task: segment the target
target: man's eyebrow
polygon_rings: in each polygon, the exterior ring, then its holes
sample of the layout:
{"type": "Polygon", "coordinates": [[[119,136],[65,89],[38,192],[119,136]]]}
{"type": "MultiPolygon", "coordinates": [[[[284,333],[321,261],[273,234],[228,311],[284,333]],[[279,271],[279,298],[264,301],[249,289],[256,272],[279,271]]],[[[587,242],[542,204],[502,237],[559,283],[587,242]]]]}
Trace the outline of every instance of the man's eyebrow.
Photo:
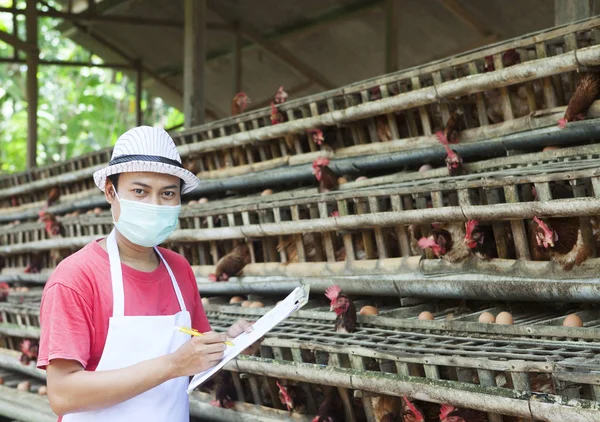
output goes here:
{"type": "Polygon", "coordinates": [[[162,188],[162,190],[171,189],[175,189],[179,187],[175,184],[167,186],[166,186],[162,188]]]}
{"type": "Polygon", "coordinates": [[[143,183],[141,182],[132,182],[132,184],[141,186],[147,188],[151,188],[151,186],[143,183]]]}

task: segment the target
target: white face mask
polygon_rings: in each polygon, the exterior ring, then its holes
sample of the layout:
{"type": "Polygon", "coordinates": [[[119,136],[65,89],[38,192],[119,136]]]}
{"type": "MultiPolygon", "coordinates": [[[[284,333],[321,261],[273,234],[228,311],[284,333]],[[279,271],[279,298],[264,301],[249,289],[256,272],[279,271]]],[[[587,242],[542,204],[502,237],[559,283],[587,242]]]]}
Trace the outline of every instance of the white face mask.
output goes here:
{"type": "Polygon", "coordinates": [[[172,206],[148,204],[142,202],[120,199],[115,188],[115,195],[120,204],[120,215],[118,221],[114,221],[114,213],[113,216],[113,222],[118,231],[130,241],[135,244],[146,247],[154,247],[164,242],[177,227],[181,205],[172,206]]]}

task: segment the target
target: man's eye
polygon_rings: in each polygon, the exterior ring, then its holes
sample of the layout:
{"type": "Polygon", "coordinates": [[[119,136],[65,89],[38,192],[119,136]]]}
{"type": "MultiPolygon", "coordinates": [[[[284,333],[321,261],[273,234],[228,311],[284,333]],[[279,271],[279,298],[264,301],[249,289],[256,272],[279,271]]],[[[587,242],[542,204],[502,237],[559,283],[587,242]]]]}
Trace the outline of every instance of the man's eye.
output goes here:
{"type": "Polygon", "coordinates": [[[176,194],[175,193],[171,191],[168,191],[163,193],[168,197],[172,197],[176,194]]]}
{"type": "Polygon", "coordinates": [[[142,189],[134,189],[134,193],[135,193],[139,195],[143,194],[145,191],[142,189]]]}

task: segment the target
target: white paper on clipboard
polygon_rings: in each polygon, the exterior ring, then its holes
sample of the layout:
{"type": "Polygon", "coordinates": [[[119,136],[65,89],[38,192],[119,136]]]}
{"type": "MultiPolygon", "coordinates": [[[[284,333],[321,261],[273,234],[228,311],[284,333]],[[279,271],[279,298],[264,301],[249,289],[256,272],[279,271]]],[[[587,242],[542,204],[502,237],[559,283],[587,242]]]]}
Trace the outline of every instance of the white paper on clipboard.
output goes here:
{"type": "Polygon", "coordinates": [[[295,288],[279,305],[272,309],[254,323],[252,332],[248,333],[244,333],[234,339],[234,346],[229,347],[225,350],[223,359],[214,367],[194,376],[189,385],[187,391],[189,393],[206,381],[226,364],[259,339],[294,312],[299,309],[307,303],[309,295],[310,287],[307,285],[295,288]]]}

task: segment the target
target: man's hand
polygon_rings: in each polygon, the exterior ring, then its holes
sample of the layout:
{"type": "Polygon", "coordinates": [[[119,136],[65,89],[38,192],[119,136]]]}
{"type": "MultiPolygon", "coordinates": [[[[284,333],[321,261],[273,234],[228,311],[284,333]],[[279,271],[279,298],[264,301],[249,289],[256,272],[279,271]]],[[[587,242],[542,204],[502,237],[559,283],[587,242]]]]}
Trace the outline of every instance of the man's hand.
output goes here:
{"type": "Polygon", "coordinates": [[[170,355],[174,377],[183,376],[191,376],[211,368],[217,364],[223,357],[223,353],[226,348],[224,341],[226,341],[226,335],[222,333],[208,332],[203,336],[197,336],[193,337],[170,355]]]}
{"type": "Polygon", "coordinates": [[[227,336],[232,339],[236,337],[245,332],[249,333],[253,330],[252,325],[253,324],[243,319],[239,319],[239,320],[235,322],[232,326],[227,329],[227,336]]]}
{"type": "MultiPolygon", "coordinates": [[[[241,334],[245,332],[251,332],[253,323],[251,323],[243,319],[240,319],[233,324],[227,331],[228,337],[233,339],[241,334]]],[[[247,355],[254,355],[258,353],[261,344],[265,337],[262,337],[253,344],[243,351],[242,354],[247,355]]]]}

